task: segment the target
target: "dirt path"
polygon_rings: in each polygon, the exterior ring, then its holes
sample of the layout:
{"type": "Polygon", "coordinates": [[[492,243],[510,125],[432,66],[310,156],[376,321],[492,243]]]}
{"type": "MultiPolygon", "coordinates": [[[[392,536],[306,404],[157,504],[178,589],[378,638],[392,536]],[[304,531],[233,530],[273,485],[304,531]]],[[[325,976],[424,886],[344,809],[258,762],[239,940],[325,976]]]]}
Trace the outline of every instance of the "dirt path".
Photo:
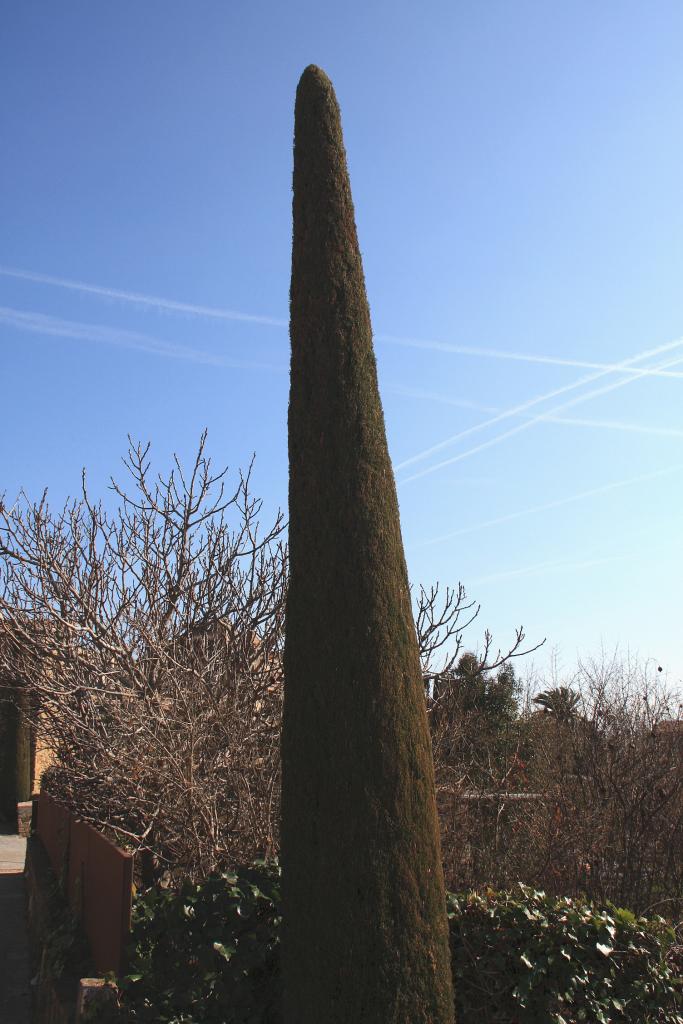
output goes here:
{"type": "Polygon", "coordinates": [[[5,1024],[30,1024],[30,984],[28,942],[26,928],[24,883],[23,874],[26,840],[16,835],[0,834],[0,1020],[5,1024]]]}

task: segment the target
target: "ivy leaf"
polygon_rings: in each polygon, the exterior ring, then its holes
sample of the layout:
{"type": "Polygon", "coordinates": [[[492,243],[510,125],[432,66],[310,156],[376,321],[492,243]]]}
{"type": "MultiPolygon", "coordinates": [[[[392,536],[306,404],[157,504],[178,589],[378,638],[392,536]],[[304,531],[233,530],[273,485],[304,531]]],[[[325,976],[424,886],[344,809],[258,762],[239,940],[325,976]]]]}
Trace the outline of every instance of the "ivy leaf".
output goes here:
{"type": "Polygon", "coordinates": [[[213,942],[213,949],[222,957],[227,961],[230,961],[231,957],[236,951],[236,947],[232,946],[226,946],[219,942],[213,942]]]}

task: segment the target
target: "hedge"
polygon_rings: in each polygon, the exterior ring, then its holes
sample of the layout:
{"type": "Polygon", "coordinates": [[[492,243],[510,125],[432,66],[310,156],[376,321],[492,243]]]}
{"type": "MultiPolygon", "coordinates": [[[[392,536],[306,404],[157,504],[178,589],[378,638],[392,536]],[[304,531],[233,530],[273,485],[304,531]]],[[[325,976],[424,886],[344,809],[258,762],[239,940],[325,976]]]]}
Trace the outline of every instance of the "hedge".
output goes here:
{"type": "MultiPolygon", "coordinates": [[[[661,918],[639,919],[627,910],[597,905],[586,900],[551,897],[522,885],[510,892],[451,894],[447,897],[456,998],[456,1018],[459,1024],[658,1024],[683,1024],[681,980],[666,960],[675,940],[674,932],[661,918]]],[[[124,1020],[149,1024],[280,1024],[281,982],[279,969],[280,875],[279,867],[259,863],[238,872],[210,878],[200,885],[187,884],[178,892],[158,888],[136,898],[128,974],[118,980],[124,1020]]]]}

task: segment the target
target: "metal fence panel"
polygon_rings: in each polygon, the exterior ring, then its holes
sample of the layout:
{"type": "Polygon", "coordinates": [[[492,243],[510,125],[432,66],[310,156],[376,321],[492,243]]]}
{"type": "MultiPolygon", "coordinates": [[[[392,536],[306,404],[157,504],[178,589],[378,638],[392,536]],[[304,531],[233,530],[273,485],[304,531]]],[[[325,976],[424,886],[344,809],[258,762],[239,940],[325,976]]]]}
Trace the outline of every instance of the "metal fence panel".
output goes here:
{"type": "Polygon", "coordinates": [[[63,806],[45,793],[40,793],[39,800],[38,834],[47,852],[53,870],[58,879],[62,880],[68,855],[69,833],[69,811],[63,806]]]}
{"type": "Polygon", "coordinates": [[[120,849],[91,826],[76,819],[69,811],[46,794],[41,792],[39,799],[38,833],[46,848],[55,873],[66,882],[66,895],[71,908],[80,921],[88,939],[96,970],[101,974],[120,973],[123,966],[123,955],[130,931],[134,857],[120,849]]]}

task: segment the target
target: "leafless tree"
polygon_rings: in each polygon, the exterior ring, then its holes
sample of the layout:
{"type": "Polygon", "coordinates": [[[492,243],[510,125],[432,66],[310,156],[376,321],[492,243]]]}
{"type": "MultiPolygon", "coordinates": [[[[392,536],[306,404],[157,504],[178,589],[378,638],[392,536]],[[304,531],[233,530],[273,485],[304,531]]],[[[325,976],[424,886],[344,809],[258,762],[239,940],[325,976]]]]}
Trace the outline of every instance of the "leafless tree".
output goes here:
{"type": "MultiPolygon", "coordinates": [[[[426,683],[430,688],[436,680],[447,680],[452,677],[462,650],[464,633],[479,615],[480,605],[469,597],[462,582],[455,588],[446,587],[442,595],[441,587],[438,583],[428,588],[421,585],[416,598],[415,620],[423,673],[426,683]]],[[[496,670],[514,658],[525,656],[539,649],[546,640],[541,640],[530,647],[525,645],[526,636],[522,626],[516,629],[513,642],[506,650],[495,648],[493,634],[487,629],[484,633],[482,648],[476,655],[477,671],[484,673],[496,670]]]]}
{"type": "Polygon", "coordinates": [[[607,899],[640,912],[655,911],[681,916],[683,909],[683,720],[679,696],[665,686],[652,663],[605,655],[581,662],[570,684],[579,699],[576,713],[569,717],[540,712],[533,715],[533,772],[537,785],[546,795],[544,884],[567,891],[586,891],[599,900],[607,899]]]}
{"type": "Polygon", "coordinates": [[[55,515],[44,497],[34,504],[23,494],[16,503],[0,505],[2,664],[4,674],[29,688],[40,711],[36,725],[56,757],[49,784],[87,819],[105,827],[137,848],[149,846],[162,864],[187,866],[193,873],[206,873],[223,861],[244,858],[274,845],[278,795],[278,731],[281,697],[279,676],[287,566],[282,515],[262,534],[258,521],[261,505],[250,493],[250,472],[240,476],[233,490],[227,491],[226,472],[213,473],[203,437],[189,473],[177,461],[168,477],[152,477],[148,446],[131,444],[125,463],[132,488],[111,484],[120,502],[113,512],[91,501],[83,479],[82,495],[55,515]]]}
{"type": "Polygon", "coordinates": [[[600,901],[609,900],[640,913],[660,913],[677,922],[683,915],[683,712],[678,694],[666,686],[655,666],[615,655],[582,661],[569,679],[544,681],[539,687],[564,699],[546,702],[542,711],[530,691],[519,703],[519,713],[495,725],[491,715],[466,707],[447,691],[445,724],[437,714],[433,734],[442,826],[442,845],[447,883],[453,888],[508,887],[519,881],[562,895],[584,893],[600,901]]]}

